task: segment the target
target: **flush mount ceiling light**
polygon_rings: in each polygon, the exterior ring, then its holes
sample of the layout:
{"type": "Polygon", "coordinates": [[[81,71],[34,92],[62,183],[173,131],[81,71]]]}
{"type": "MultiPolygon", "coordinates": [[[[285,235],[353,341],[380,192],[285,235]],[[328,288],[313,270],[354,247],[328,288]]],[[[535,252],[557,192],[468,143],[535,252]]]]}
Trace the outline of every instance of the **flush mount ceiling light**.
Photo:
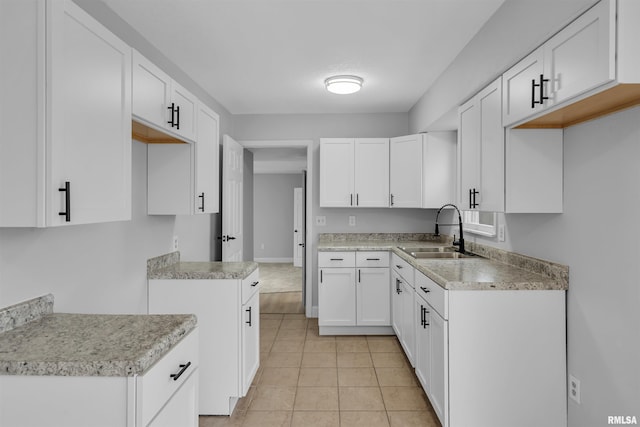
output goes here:
{"type": "Polygon", "coordinates": [[[363,79],[359,77],[350,75],[339,75],[330,77],[325,80],[325,86],[328,91],[337,94],[351,94],[357,92],[361,89],[363,83],[363,79]]]}

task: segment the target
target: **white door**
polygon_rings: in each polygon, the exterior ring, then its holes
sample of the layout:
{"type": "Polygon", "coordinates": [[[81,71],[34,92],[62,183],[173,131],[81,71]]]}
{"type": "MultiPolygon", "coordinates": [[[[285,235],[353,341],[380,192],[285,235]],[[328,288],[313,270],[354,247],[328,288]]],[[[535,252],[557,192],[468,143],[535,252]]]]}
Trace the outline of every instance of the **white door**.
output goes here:
{"type": "Polygon", "coordinates": [[[222,218],[222,261],[226,262],[239,261],[243,261],[243,147],[229,136],[224,134],[223,143],[223,195],[222,218]]]}
{"type": "Polygon", "coordinates": [[[305,234],[304,223],[304,211],[303,204],[304,204],[302,188],[294,188],[294,218],[293,257],[293,264],[297,267],[302,267],[304,247],[304,238],[305,234]]]}

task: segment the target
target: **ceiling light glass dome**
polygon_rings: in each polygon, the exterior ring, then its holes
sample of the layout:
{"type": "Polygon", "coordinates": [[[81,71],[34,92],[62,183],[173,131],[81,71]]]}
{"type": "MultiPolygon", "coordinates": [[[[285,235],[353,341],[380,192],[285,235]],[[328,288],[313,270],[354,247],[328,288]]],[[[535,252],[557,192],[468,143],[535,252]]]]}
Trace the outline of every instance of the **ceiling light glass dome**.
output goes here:
{"type": "Polygon", "coordinates": [[[325,80],[325,86],[328,91],[337,94],[351,94],[357,92],[361,89],[363,83],[363,79],[359,77],[350,75],[342,75],[338,76],[334,76],[330,77],[325,80]]]}

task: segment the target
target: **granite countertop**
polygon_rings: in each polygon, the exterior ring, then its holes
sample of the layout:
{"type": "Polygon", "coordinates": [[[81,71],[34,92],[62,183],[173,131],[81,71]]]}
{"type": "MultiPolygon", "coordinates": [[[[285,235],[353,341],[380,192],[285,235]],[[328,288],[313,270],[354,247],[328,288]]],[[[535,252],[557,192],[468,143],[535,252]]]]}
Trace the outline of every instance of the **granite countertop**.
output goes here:
{"type": "Polygon", "coordinates": [[[168,254],[149,259],[147,262],[147,279],[200,279],[204,280],[219,279],[244,279],[258,268],[258,264],[254,262],[180,262],[180,253],[176,251],[168,254]]]}
{"type": "Polygon", "coordinates": [[[42,312],[34,316],[19,308],[32,303],[38,299],[0,310],[0,318],[11,319],[3,323],[16,325],[0,333],[0,375],[82,376],[133,376],[142,374],[185,336],[196,327],[197,321],[195,315],[126,315],[74,314],[42,312]],[[20,319],[27,315],[29,320],[20,319]]]}
{"type": "Polygon", "coordinates": [[[335,238],[321,239],[318,245],[318,251],[374,251],[387,250],[397,255],[445,289],[456,290],[568,290],[568,267],[558,264],[496,249],[468,242],[469,250],[482,256],[460,259],[416,259],[400,250],[399,247],[436,247],[451,246],[450,242],[431,240],[402,240],[402,236],[383,239],[376,238],[369,240],[365,234],[362,240],[335,238]]]}

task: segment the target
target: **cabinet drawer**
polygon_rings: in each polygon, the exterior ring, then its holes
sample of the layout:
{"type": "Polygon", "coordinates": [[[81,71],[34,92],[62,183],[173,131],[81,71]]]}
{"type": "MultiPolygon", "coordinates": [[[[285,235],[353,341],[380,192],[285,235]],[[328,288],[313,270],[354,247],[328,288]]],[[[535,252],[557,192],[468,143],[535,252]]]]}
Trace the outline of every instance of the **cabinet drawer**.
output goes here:
{"type": "Polygon", "coordinates": [[[259,269],[257,269],[253,272],[242,281],[242,304],[244,304],[252,297],[255,292],[259,290],[259,269]]]}
{"type": "Polygon", "coordinates": [[[146,426],[168,401],[180,387],[197,369],[199,365],[198,350],[198,329],[197,327],[142,375],[137,380],[138,386],[136,391],[142,425],[146,426]],[[182,374],[176,379],[171,375],[178,375],[182,370],[182,374]]]}
{"type": "Polygon", "coordinates": [[[355,267],[356,265],[354,252],[318,252],[318,267],[322,268],[325,267],[355,267]]]}
{"type": "Polygon", "coordinates": [[[394,270],[409,284],[413,287],[415,279],[414,276],[414,268],[406,261],[395,254],[392,254],[392,260],[391,265],[394,270]]]}
{"type": "Polygon", "coordinates": [[[389,252],[385,251],[372,251],[370,252],[356,252],[356,267],[389,267],[389,252]]]}
{"type": "Polygon", "coordinates": [[[417,294],[423,297],[444,319],[448,319],[448,291],[437,284],[432,280],[419,271],[416,272],[416,284],[415,289],[417,294]]]}

